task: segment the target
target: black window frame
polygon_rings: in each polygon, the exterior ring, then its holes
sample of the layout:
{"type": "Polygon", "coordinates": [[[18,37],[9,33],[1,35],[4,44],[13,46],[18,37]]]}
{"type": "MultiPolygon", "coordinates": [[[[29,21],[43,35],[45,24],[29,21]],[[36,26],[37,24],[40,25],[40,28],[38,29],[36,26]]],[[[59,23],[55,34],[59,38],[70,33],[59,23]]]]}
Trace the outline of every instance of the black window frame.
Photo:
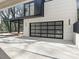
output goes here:
{"type": "Polygon", "coordinates": [[[24,17],[28,18],[29,17],[34,17],[36,15],[30,15],[30,5],[32,3],[34,3],[34,1],[30,1],[32,2],[24,3],[24,17]],[[28,6],[29,12],[27,13],[29,13],[27,17],[26,15],[26,5],[28,5],[29,7],[28,6]]]}

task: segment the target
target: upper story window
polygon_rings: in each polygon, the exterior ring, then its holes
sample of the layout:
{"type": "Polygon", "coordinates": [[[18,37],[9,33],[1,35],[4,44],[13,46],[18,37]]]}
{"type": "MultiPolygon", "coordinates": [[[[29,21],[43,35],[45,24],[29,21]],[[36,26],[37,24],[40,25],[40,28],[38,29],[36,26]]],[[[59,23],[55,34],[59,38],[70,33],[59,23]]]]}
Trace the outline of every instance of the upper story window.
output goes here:
{"type": "Polygon", "coordinates": [[[24,15],[24,5],[22,4],[18,5],[16,5],[15,8],[15,18],[19,17],[23,17],[24,15]]]}
{"type": "Polygon", "coordinates": [[[2,10],[1,12],[0,10],[0,15],[2,19],[5,19],[5,17],[2,10]]]}
{"type": "Polygon", "coordinates": [[[32,3],[34,2],[30,3],[30,16],[34,15],[34,3],[32,3]]]}
{"type": "Polygon", "coordinates": [[[26,17],[31,16],[43,16],[44,14],[44,1],[42,0],[34,0],[34,1],[27,3],[24,4],[25,9],[24,7],[25,11],[24,12],[26,17]]]}
{"type": "Polygon", "coordinates": [[[8,11],[9,15],[9,19],[13,19],[15,16],[15,14],[14,7],[8,9],[9,13],[8,11]]]}
{"type": "Polygon", "coordinates": [[[25,6],[25,16],[34,16],[34,2],[29,2],[31,3],[26,3],[25,6]]]}
{"type": "Polygon", "coordinates": [[[24,8],[25,10],[24,14],[25,12],[25,16],[29,16],[30,11],[30,7],[29,6],[31,5],[28,4],[23,5],[26,7],[24,8]]]}
{"type": "Polygon", "coordinates": [[[44,0],[34,0],[35,6],[35,16],[44,16],[44,0]]]}
{"type": "Polygon", "coordinates": [[[20,4],[6,10],[3,10],[1,13],[1,15],[3,18],[8,17],[8,19],[14,19],[19,18],[23,18],[23,19],[28,17],[31,18],[29,16],[35,17],[33,16],[37,17],[38,16],[44,16],[44,0],[35,0],[24,4],[20,4]]]}
{"type": "Polygon", "coordinates": [[[8,9],[4,9],[6,10],[3,10],[3,12],[6,18],[8,18],[8,9]]]}
{"type": "Polygon", "coordinates": [[[1,10],[0,14],[3,19],[8,19],[8,9],[6,9],[2,11],[1,10]]]}

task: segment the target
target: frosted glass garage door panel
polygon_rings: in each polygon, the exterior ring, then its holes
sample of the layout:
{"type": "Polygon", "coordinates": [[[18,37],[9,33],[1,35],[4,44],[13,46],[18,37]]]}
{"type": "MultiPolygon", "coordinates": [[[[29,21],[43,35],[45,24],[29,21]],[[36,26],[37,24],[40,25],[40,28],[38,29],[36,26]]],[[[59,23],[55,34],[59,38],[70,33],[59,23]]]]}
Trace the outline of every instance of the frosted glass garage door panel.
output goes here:
{"type": "Polygon", "coordinates": [[[52,34],[48,34],[48,37],[54,38],[54,35],[52,34]]]}
{"type": "Polygon", "coordinates": [[[41,23],[42,26],[46,26],[47,24],[47,22],[43,23],[41,23]]]}
{"type": "Polygon", "coordinates": [[[54,28],[58,29],[62,29],[62,26],[57,26],[54,28]]]}
{"type": "Polygon", "coordinates": [[[48,22],[48,26],[54,25],[54,22],[48,22]]]}
{"type": "Polygon", "coordinates": [[[48,26],[41,26],[41,29],[45,29],[46,31],[47,27],[48,26]]]}
{"type": "Polygon", "coordinates": [[[34,25],[39,26],[41,25],[41,23],[37,23],[34,25]]]}
{"type": "Polygon", "coordinates": [[[31,36],[35,36],[35,34],[31,34],[31,36]]]}
{"type": "Polygon", "coordinates": [[[35,28],[37,29],[35,30],[40,30],[40,26],[35,28]]]}
{"type": "Polygon", "coordinates": [[[64,24],[60,21],[61,22],[55,22],[55,25],[59,25],[57,26],[62,25],[64,24]]]}
{"type": "Polygon", "coordinates": [[[63,34],[62,30],[56,30],[56,32],[54,33],[59,34],[63,34]]]}
{"type": "Polygon", "coordinates": [[[33,27],[32,25],[31,29],[35,29],[34,25],[33,27]]]}
{"type": "Polygon", "coordinates": [[[55,27],[53,26],[48,26],[48,29],[55,29],[55,27]]]}
{"type": "Polygon", "coordinates": [[[49,35],[50,34],[54,34],[55,31],[53,30],[48,30],[49,35]]]}
{"type": "Polygon", "coordinates": [[[41,30],[41,33],[46,33],[47,35],[47,30],[41,30]]]}
{"type": "Polygon", "coordinates": [[[35,32],[35,30],[30,31],[33,32],[35,32]]]}
{"type": "Polygon", "coordinates": [[[55,38],[62,38],[62,35],[55,35],[55,38]]]}
{"type": "Polygon", "coordinates": [[[47,34],[41,34],[42,37],[47,37],[47,34]]]}
{"type": "Polygon", "coordinates": [[[32,23],[31,26],[35,26],[36,25],[32,23]]]}
{"type": "Polygon", "coordinates": [[[36,33],[40,33],[40,30],[36,30],[36,33]]]}

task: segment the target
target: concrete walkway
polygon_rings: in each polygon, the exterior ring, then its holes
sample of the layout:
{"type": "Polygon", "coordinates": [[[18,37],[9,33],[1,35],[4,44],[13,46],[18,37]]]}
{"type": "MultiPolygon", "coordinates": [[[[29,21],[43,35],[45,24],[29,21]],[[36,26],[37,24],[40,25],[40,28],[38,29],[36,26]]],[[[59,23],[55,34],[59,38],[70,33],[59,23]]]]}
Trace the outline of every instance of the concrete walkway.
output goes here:
{"type": "Polygon", "coordinates": [[[66,44],[53,42],[41,41],[40,39],[40,41],[35,39],[35,41],[33,37],[33,39],[31,38],[25,38],[27,39],[23,38],[18,38],[15,36],[6,37],[2,36],[4,37],[0,37],[0,48],[2,48],[7,55],[12,59],[79,59],[79,50],[76,46],[75,48],[75,45],[70,44],[66,44]]]}

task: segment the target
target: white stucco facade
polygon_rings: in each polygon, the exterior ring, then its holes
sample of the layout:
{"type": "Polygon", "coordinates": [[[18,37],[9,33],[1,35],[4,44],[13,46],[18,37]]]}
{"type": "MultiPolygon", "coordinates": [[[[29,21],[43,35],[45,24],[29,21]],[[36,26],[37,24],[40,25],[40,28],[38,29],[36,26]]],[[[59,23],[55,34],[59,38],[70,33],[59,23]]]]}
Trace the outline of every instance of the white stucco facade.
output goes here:
{"type": "Polygon", "coordinates": [[[56,21],[63,20],[64,22],[64,28],[63,26],[64,31],[64,35],[63,40],[75,40],[75,36],[73,32],[73,25],[77,20],[77,7],[76,0],[51,0],[53,1],[45,2],[44,9],[44,17],[40,17],[28,19],[24,19],[24,36],[29,36],[29,31],[30,33],[29,27],[29,23],[36,22],[43,22],[52,21],[56,21]],[[69,23],[70,20],[70,25],[69,23]]]}

